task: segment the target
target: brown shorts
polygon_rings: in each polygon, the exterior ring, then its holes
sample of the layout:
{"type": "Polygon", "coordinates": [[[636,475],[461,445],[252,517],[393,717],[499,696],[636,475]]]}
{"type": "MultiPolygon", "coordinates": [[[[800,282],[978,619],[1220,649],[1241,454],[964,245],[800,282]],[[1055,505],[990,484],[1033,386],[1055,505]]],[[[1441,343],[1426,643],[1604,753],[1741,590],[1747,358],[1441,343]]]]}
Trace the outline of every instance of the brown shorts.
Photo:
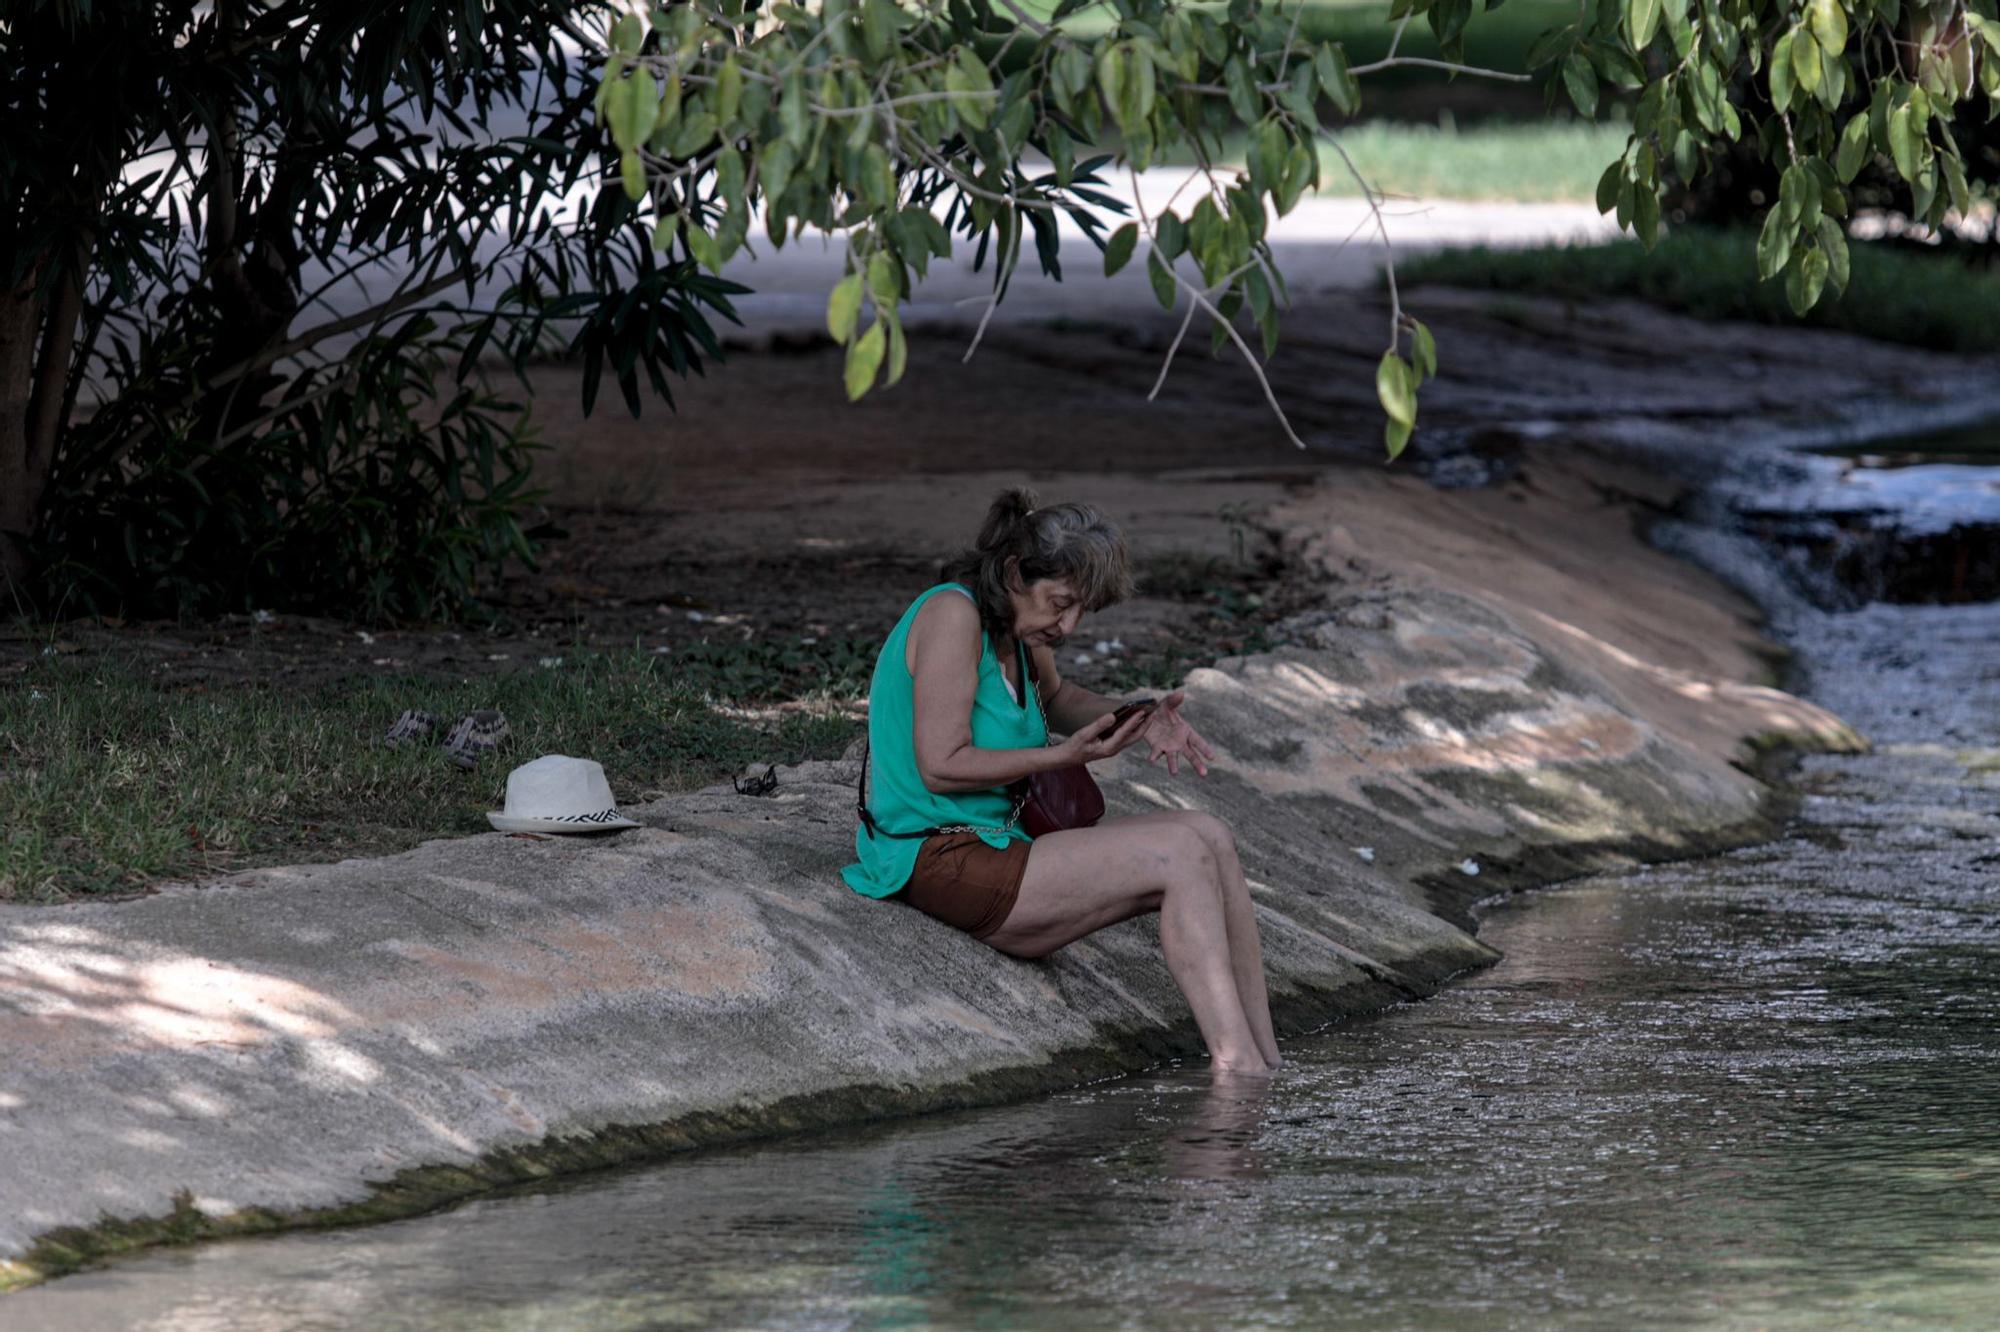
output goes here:
{"type": "Polygon", "coordinates": [[[893,896],[979,940],[1000,929],[1015,904],[1032,843],[1015,839],[999,850],[987,844],[976,832],[938,834],[923,840],[909,881],[893,896]]]}

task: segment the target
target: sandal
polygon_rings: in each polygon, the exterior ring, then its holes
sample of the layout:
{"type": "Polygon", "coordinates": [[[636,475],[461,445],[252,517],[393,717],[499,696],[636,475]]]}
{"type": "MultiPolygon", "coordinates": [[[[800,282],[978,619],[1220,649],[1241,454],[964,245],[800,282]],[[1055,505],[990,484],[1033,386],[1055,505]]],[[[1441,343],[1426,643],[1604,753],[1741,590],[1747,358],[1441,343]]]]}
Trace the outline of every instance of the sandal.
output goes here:
{"type": "Polygon", "coordinates": [[[503,743],[510,735],[509,725],[502,712],[492,709],[480,709],[467,714],[452,729],[443,742],[446,758],[457,767],[469,770],[474,768],[482,755],[503,743]]]}
{"type": "Polygon", "coordinates": [[[393,748],[412,742],[428,742],[436,728],[439,720],[434,714],[421,710],[411,709],[403,712],[388,730],[383,739],[386,745],[393,748]]]}

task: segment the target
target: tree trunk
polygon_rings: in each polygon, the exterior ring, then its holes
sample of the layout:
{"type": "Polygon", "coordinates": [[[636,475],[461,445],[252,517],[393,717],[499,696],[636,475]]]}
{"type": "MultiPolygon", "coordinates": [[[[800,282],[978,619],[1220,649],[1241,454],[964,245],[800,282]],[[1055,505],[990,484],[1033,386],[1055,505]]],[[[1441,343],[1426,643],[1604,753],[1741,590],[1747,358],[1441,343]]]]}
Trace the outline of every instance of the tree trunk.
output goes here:
{"type": "Polygon", "coordinates": [[[0,298],[0,604],[0,613],[31,608],[37,581],[28,546],[35,529],[39,494],[47,479],[46,464],[38,476],[32,466],[31,423],[40,305],[35,296],[35,275],[0,298]]]}

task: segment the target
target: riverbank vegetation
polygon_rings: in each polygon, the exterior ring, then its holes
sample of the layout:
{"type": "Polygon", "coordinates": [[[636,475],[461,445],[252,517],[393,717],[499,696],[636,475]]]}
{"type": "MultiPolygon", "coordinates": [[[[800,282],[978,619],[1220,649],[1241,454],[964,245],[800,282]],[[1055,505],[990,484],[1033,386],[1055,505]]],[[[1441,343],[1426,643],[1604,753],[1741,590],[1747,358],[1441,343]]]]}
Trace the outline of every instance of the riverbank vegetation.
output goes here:
{"type": "Polygon", "coordinates": [[[1464,247],[1406,259],[1399,266],[1399,280],[1563,297],[1580,303],[1630,297],[1701,318],[1836,329],[1886,341],[1945,351],[1973,353],[2000,350],[2000,274],[1970,267],[1953,257],[1858,241],[1850,246],[1851,284],[1842,298],[1822,300],[1802,316],[1794,313],[1781,283],[1757,281],[1757,233],[1747,229],[1676,228],[1649,251],[1633,241],[1515,248],[1464,247]]]}

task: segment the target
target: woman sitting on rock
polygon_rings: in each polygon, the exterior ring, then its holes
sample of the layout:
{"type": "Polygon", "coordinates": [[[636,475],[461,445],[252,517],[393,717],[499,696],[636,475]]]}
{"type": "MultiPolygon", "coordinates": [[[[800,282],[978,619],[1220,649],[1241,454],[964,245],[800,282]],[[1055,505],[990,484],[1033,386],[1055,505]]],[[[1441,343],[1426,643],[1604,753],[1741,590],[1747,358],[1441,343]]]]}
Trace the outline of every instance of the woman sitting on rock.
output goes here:
{"type": "Polygon", "coordinates": [[[1036,959],[1113,922],[1158,910],[1165,963],[1188,1001],[1216,1071],[1259,1072],[1280,1064],[1268,1007],[1257,923],[1230,829],[1209,813],[1176,809],[1126,816],[1033,838],[1013,820],[1007,785],[1037,772],[1109,758],[1142,738],[1176,776],[1183,759],[1205,776],[1212,751],[1178,713],[1185,694],[1177,690],[1112,729],[1117,702],[1061,679],[1055,654],[1088,610],[1099,610],[1130,595],[1131,583],[1123,537],[1095,508],[1077,503],[1036,508],[1033,492],[1012,488],[995,499],[974,546],[944,564],[937,584],[915,598],[886,639],[871,681],[866,796],[855,838],[859,862],[842,868],[843,879],[862,895],[902,900],[1004,953],[1036,959]],[[1049,727],[1069,737],[1051,746],[1049,727]]]}

